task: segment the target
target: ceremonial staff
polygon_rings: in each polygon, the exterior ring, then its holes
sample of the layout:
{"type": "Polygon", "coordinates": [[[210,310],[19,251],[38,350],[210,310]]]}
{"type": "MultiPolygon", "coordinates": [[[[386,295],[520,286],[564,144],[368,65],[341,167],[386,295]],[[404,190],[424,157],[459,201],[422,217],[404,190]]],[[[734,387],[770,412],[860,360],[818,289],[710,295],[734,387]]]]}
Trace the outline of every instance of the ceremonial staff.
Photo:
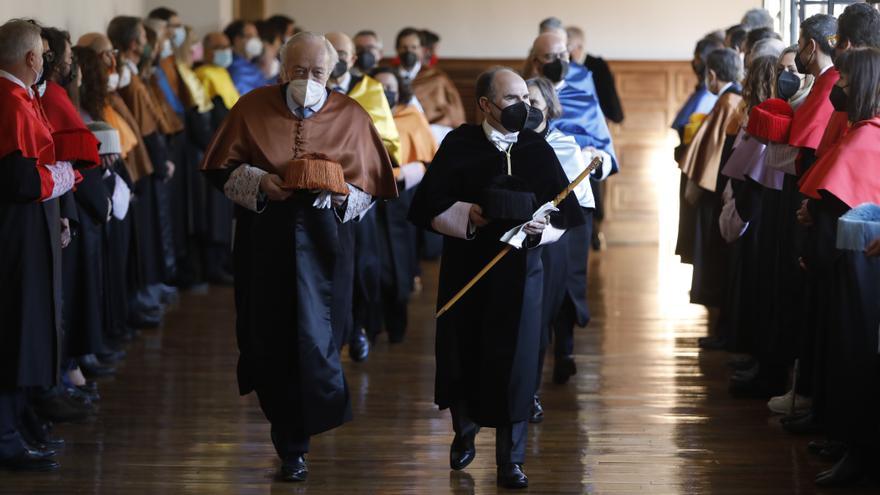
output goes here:
{"type": "MultiPolygon", "coordinates": [[[[508,244],[459,291],[435,314],[435,319],[438,318],[446,312],[469,290],[496,264],[514,247],[508,244]]],[[[552,203],[555,207],[560,203],[584,180],[588,177],[590,173],[596,169],[602,164],[602,160],[601,156],[596,156],[586,168],[562,191],[555,197],[552,203]]]]}

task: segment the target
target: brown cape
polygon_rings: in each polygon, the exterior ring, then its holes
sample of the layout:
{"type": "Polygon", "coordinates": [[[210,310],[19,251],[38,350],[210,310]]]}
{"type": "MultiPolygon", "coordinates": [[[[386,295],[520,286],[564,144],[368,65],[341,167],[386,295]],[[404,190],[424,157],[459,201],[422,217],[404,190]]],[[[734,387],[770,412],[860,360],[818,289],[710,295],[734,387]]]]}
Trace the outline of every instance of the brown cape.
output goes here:
{"type": "Polygon", "coordinates": [[[391,162],[382,141],[369,116],[356,101],[338,92],[330,92],[322,109],[307,119],[300,119],[291,112],[286,103],[286,85],[271,85],[254,90],[241,97],[217,131],[205,155],[201,169],[214,170],[232,168],[245,163],[283,177],[288,161],[308,154],[319,153],[342,165],[346,181],[375,197],[392,198],[398,196],[391,162]]]}
{"type": "Polygon", "coordinates": [[[737,114],[737,108],[742,100],[741,96],[729,90],[719,98],[713,109],[701,125],[687,149],[679,167],[685,175],[703,189],[715,192],[717,179],[721,163],[721,156],[728,126],[737,114]]]}
{"type": "MultiPolygon", "coordinates": [[[[117,92],[113,92],[108,95],[107,101],[110,106],[127,124],[130,127],[137,139],[136,145],[124,160],[126,167],[133,184],[143,177],[151,175],[154,171],[153,165],[146,148],[143,138],[144,132],[139,126],[137,120],[131,112],[122,97],[117,92]]],[[[155,121],[153,130],[155,131],[155,121]]]]}
{"type": "Polygon", "coordinates": [[[161,110],[157,106],[148,87],[138,75],[132,74],[130,84],[118,91],[136,122],[142,136],[148,136],[159,130],[159,122],[163,118],[161,110]]]}
{"type": "Polygon", "coordinates": [[[460,95],[450,78],[441,69],[433,68],[422,68],[412,82],[412,88],[415,95],[422,107],[429,123],[443,125],[455,128],[465,123],[465,114],[460,95]]]}

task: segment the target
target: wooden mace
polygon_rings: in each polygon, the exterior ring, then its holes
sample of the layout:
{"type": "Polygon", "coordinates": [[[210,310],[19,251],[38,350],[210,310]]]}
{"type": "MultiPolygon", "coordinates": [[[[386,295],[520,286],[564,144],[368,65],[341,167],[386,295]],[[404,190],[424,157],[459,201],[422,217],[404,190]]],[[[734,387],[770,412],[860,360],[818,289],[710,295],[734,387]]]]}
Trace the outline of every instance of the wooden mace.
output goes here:
{"type": "MultiPolygon", "coordinates": [[[[435,320],[448,311],[466,293],[494,266],[514,247],[508,244],[486,265],[435,314],[435,320]]],[[[602,163],[602,157],[596,156],[586,168],[562,191],[553,199],[553,205],[558,206],[582,181],[588,177],[590,173],[599,167],[602,163]]]]}

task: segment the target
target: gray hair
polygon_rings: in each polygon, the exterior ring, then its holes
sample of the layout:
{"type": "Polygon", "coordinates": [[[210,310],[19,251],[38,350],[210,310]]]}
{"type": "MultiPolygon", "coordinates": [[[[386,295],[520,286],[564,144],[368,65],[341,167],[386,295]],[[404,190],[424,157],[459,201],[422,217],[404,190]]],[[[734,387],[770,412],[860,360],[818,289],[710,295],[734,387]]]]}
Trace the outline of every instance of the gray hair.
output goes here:
{"type": "Polygon", "coordinates": [[[281,62],[283,68],[287,68],[287,55],[289,51],[294,45],[306,42],[313,41],[323,42],[327,57],[327,64],[326,68],[328,71],[332,70],[338,61],[338,53],[331,43],[327,40],[323,34],[311,32],[303,31],[292,36],[283,46],[281,52],[281,62]]]}
{"type": "Polygon", "coordinates": [[[540,22],[539,27],[539,34],[550,31],[564,30],[562,21],[556,17],[548,17],[540,22]]]}
{"type": "Polygon", "coordinates": [[[779,59],[790,53],[794,53],[796,54],[799,50],[799,48],[797,44],[793,44],[783,49],[779,56],[779,59]]]}
{"type": "Polygon", "coordinates": [[[782,52],[786,49],[786,45],[780,40],[773,38],[767,38],[759,41],[754,45],[749,53],[749,62],[758,58],[766,56],[772,56],[778,59],[782,52]]]}
{"type": "Polygon", "coordinates": [[[0,65],[9,66],[21,63],[28,52],[42,48],[41,30],[40,26],[27,20],[19,19],[12,19],[0,26],[0,65]]]}
{"type": "Polygon", "coordinates": [[[547,79],[543,77],[534,77],[526,81],[527,87],[534,87],[538,89],[546,103],[547,107],[547,120],[553,120],[562,116],[563,110],[558,98],[554,85],[547,79]]]}
{"type": "Polygon", "coordinates": [[[744,15],[741,21],[741,26],[748,30],[752,30],[764,27],[773,28],[774,22],[770,12],[762,8],[754,8],[747,11],[744,15]]]}

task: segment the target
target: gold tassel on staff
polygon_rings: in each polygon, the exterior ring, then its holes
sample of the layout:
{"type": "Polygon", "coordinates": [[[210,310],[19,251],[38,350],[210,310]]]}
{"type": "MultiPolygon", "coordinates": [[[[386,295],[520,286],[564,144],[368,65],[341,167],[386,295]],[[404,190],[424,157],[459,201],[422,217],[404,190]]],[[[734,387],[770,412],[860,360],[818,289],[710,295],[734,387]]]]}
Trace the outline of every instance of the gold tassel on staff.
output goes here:
{"type": "MultiPolygon", "coordinates": [[[[446,312],[469,290],[496,264],[511,250],[512,245],[507,245],[485,266],[435,314],[435,319],[438,318],[446,312]]],[[[590,173],[599,167],[602,163],[602,157],[596,156],[586,168],[580,173],[578,177],[574,180],[562,191],[553,199],[553,205],[557,206],[584,180],[588,177],[590,173]]]]}

